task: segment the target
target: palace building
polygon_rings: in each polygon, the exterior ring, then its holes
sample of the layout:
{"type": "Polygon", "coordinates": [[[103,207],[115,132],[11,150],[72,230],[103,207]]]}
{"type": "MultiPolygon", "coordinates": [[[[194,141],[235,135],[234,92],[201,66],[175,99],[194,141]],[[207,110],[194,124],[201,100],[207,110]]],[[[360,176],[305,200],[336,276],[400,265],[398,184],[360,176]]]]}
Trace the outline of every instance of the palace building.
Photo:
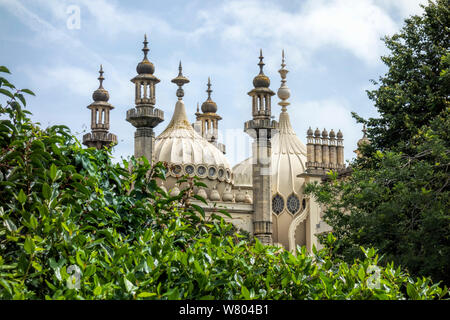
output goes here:
{"type": "MultiPolygon", "coordinates": [[[[253,85],[248,94],[249,119],[243,125],[243,129],[252,139],[252,156],[231,168],[225,154],[226,146],[218,141],[219,122],[221,118],[218,106],[213,100],[210,78],[207,85],[207,98],[195,114],[196,122],[189,123],[186,111],[183,85],[190,81],[183,73],[180,61],[178,76],[171,80],[177,87],[173,113],[162,133],[155,137],[154,128],[158,125],[164,125],[164,112],[157,108],[156,86],[160,81],[155,75],[155,66],[148,58],[148,42],[145,36],[142,61],[136,67],[137,74],[131,81],[135,87],[135,107],[126,112],[126,120],[136,129],[134,135],[134,156],[150,159],[154,162],[167,162],[170,168],[165,181],[160,181],[161,187],[173,196],[178,194],[183,186],[176,185],[181,176],[197,176],[207,187],[195,188],[194,192],[207,200],[208,206],[194,199],[195,203],[203,207],[206,213],[210,214],[220,208],[227,210],[232,217],[231,221],[236,227],[247,231],[264,244],[277,244],[293,251],[297,245],[304,246],[311,252],[313,245],[321,248],[316,235],[330,231],[330,227],[322,220],[322,209],[314,199],[303,194],[306,183],[321,182],[329,170],[345,173],[343,135],[340,130],[307,130],[306,146],[293,130],[289,114],[289,104],[290,90],[287,85],[287,72],[284,51],[280,68],[281,84],[277,91],[278,105],[282,107],[277,120],[273,120],[272,99],[275,94],[270,88],[270,80],[264,73],[264,59],[261,50],[259,58],[259,73],[253,78],[253,85]]],[[[109,93],[103,87],[103,69],[100,68],[100,86],[93,94],[93,103],[88,106],[91,111],[91,132],[83,135],[83,142],[86,146],[100,148],[117,143],[117,137],[109,132],[109,114],[113,107],[109,102],[109,93]]],[[[366,135],[360,143],[366,143],[366,135]]]]}

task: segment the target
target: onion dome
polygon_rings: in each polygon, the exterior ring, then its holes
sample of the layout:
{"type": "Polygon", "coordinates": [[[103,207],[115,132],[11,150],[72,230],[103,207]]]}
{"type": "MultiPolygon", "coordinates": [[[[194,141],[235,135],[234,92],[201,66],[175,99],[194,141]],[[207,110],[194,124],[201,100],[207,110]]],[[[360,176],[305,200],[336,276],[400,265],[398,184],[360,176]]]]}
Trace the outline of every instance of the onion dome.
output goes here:
{"type": "Polygon", "coordinates": [[[182,74],[182,67],[180,63],[178,76],[171,81],[179,86],[176,92],[178,98],[172,118],[167,126],[159,136],[155,140],[155,145],[153,153],[155,161],[159,162],[167,162],[172,169],[168,172],[168,176],[171,178],[186,174],[192,176],[196,176],[212,190],[213,185],[217,185],[217,191],[221,194],[224,190],[225,186],[231,184],[232,173],[231,168],[224,154],[219,149],[200,134],[193,128],[187,117],[185,103],[182,99],[184,95],[183,85],[190,81],[182,74]]]}
{"type": "Polygon", "coordinates": [[[320,133],[321,134],[319,129],[317,127],[314,133],[315,137],[318,137],[316,138],[320,137],[320,133]]]}
{"type": "Polygon", "coordinates": [[[343,137],[343,135],[340,129],[337,134],[337,138],[340,139],[344,138],[343,137]]]}
{"type": "Polygon", "coordinates": [[[143,41],[144,47],[142,50],[144,53],[144,57],[142,61],[137,65],[136,70],[138,74],[153,74],[155,70],[153,63],[148,60],[147,55],[149,50],[147,46],[148,42],[147,40],[147,36],[145,34],[144,43],[143,41]]]}
{"type": "Polygon", "coordinates": [[[260,61],[258,64],[260,68],[260,72],[253,80],[253,84],[255,88],[259,88],[263,87],[264,88],[268,88],[270,85],[270,80],[263,72],[263,66],[265,65],[263,62],[262,49],[260,49],[260,58],[259,56],[260,61]]]}
{"type": "Polygon", "coordinates": [[[103,88],[102,84],[104,80],[103,74],[104,72],[102,68],[102,65],[100,65],[100,69],[99,71],[100,75],[98,79],[100,83],[99,88],[93,92],[93,93],[92,97],[95,102],[101,102],[99,101],[107,102],[109,99],[109,95],[108,91],[103,88]]]}
{"type": "Polygon", "coordinates": [[[208,89],[205,91],[208,93],[208,97],[206,101],[202,103],[201,109],[203,113],[216,113],[217,111],[217,105],[211,98],[211,94],[212,90],[211,89],[211,84],[209,76],[208,78],[208,85],[207,83],[208,89]]]}
{"type": "Polygon", "coordinates": [[[364,123],[363,128],[362,133],[363,131],[363,137],[357,142],[357,146],[360,147],[363,145],[368,144],[370,144],[370,140],[367,137],[366,132],[367,132],[365,124],[364,123]]]}
{"type": "Polygon", "coordinates": [[[313,131],[311,127],[309,127],[309,129],[307,131],[307,136],[313,136],[313,131]]]}
{"type": "Polygon", "coordinates": [[[324,127],[324,130],[322,132],[322,136],[323,138],[327,138],[328,137],[328,133],[326,129],[324,127]]]}
{"type": "Polygon", "coordinates": [[[336,136],[336,135],[333,129],[332,128],[329,134],[330,139],[331,138],[335,138],[336,136]]]}

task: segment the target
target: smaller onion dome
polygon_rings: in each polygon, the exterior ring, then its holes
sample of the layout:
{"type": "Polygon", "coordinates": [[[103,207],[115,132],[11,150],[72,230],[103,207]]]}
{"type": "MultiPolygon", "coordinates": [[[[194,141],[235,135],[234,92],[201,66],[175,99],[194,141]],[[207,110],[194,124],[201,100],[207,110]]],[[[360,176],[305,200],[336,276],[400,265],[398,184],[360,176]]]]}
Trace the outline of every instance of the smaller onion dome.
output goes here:
{"type": "Polygon", "coordinates": [[[336,135],[333,129],[332,128],[329,134],[330,139],[331,138],[335,138],[336,136],[336,135]]]}
{"type": "Polygon", "coordinates": [[[268,88],[270,85],[270,80],[263,72],[263,66],[265,65],[263,62],[262,49],[260,49],[260,58],[259,56],[260,61],[258,64],[260,68],[260,72],[253,80],[253,84],[255,88],[261,87],[266,88],[268,88]]]}
{"type": "Polygon", "coordinates": [[[322,132],[322,136],[323,138],[327,138],[328,137],[328,133],[326,129],[324,127],[324,130],[322,132]]]}
{"type": "Polygon", "coordinates": [[[101,102],[99,101],[106,102],[109,100],[109,95],[108,91],[103,88],[102,84],[104,80],[103,74],[104,72],[102,68],[102,65],[100,65],[100,69],[99,71],[100,75],[98,79],[100,83],[99,88],[93,92],[93,93],[92,97],[95,102],[101,102]]]}
{"type": "Polygon", "coordinates": [[[320,133],[321,134],[319,129],[317,127],[314,133],[315,137],[320,137],[320,133]]]}
{"type": "Polygon", "coordinates": [[[201,197],[206,200],[207,198],[207,194],[204,188],[199,188],[197,192],[197,195],[201,197]]]}
{"type": "Polygon", "coordinates": [[[164,182],[162,182],[160,186],[160,188],[163,192],[167,193],[167,190],[165,186],[164,187],[164,182]]]}
{"type": "Polygon", "coordinates": [[[230,189],[231,188],[227,188],[224,192],[222,197],[223,201],[228,202],[232,202],[233,200],[233,194],[230,189]]]}
{"type": "Polygon", "coordinates": [[[201,109],[203,113],[216,113],[217,111],[217,105],[211,98],[211,94],[212,90],[211,89],[211,84],[209,76],[208,78],[208,85],[207,83],[208,89],[205,91],[208,93],[208,97],[206,101],[202,103],[201,109]]]}
{"type": "Polygon", "coordinates": [[[248,191],[246,191],[244,202],[250,204],[252,203],[252,198],[248,193],[248,191]]]}
{"type": "Polygon", "coordinates": [[[309,127],[309,129],[307,131],[307,136],[313,136],[313,131],[311,127],[309,127]]]}
{"type": "Polygon", "coordinates": [[[144,53],[144,57],[142,61],[137,65],[136,70],[138,74],[153,74],[155,70],[153,63],[148,60],[147,55],[147,54],[149,50],[147,46],[148,42],[147,40],[147,36],[145,34],[144,43],[144,47],[142,50],[144,53]]]}
{"type": "Polygon", "coordinates": [[[180,191],[178,187],[176,186],[171,190],[170,195],[172,197],[178,196],[180,193],[180,191]]]}
{"type": "Polygon", "coordinates": [[[213,187],[215,188],[211,191],[210,196],[210,200],[215,201],[220,201],[221,199],[220,195],[216,188],[216,186],[213,187]]]}
{"type": "Polygon", "coordinates": [[[238,202],[244,202],[245,200],[245,193],[242,191],[241,190],[240,186],[238,189],[238,194],[237,192],[235,201],[238,202]]]}
{"type": "Polygon", "coordinates": [[[337,138],[340,139],[344,138],[343,137],[343,135],[340,129],[337,134],[337,138]]]}
{"type": "Polygon", "coordinates": [[[363,145],[370,144],[370,140],[367,137],[366,132],[367,132],[365,124],[363,126],[363,131],[362,129],[363,135],[363,137],[357,142],[357,146],[360,147],[363,145]]]}

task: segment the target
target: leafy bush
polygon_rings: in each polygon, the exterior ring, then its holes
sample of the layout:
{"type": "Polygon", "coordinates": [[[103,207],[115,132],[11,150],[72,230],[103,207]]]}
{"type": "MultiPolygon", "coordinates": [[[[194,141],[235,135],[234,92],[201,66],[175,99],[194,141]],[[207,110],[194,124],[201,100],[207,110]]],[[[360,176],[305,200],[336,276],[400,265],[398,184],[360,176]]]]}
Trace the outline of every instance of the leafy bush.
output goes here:
{"type": "MultiPolygon", "coordinates": [[[[28,90],[18,90],[4,78],[0,78],[0,93],[10,98],[0,110],[0,149],[0,298],[5,299],[427,299],[448,298],[448,291],[424,278],[414,280],[405,273],[391,264],[385,267],[378,267],[378,257],[374,249],[364,250],[365,258],[348,264],[334,258],[331,249],[334,239],[330,233],[328,240],[329,248],[309,254],[302,248],[298,248],[296,256],[281,248],[261,245],[258,241],[251,243],[233,231],[233,226],[214,213],[209,219],[191,197],[193,186],[202,184],[194,179],[182,180],[186,186],[178,196],[171,197],[157,186],[155,178],[164,179],[166,168],[161,162],[152,167],[145,158],[137,160],[133,158],[120,164],[112,164],[109,150],[83,149],[66,127],[58,126],[42,129],[28,118],[23,93],[34,94],[28,90]]],[[[10,72],[4,67],[0,67],[1,72],[10,72]]]]}

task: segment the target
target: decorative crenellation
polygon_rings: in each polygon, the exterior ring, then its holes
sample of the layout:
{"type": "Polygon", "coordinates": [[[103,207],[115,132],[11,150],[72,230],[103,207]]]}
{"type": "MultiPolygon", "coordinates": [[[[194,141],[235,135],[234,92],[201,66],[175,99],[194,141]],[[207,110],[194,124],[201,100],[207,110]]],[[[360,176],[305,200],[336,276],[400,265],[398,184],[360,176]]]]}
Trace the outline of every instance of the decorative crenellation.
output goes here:
{"type": "Polygon", "coordinates": [[[83,144],[89,147],[93,147],[100,149],[106,146],[112,146],[117,144],[117,136],[111,133],[107,133],[110,127],[110,110],[115,109],[109,102],[108,104],[109,96],[108,91],[103,88],[103,83],[104,79],[103,74],[104,73],[102,65],[100,65],[99,75],[99,88],[95,90],[92,96],[94,102],[90,104],[87,108],[91,110],[91,128],[92,132],[88,133],[83,136],[83,144]]]}
{"type": "Polygon", "coordinates": [[[344,161],[344,154],[343,135],[340,129],[336,135],[333,129],[329,132],[325,129],[321,132],[318,128],[313,132],[310,126],[307,132],[307,160],[306,165],[308,173],[321,175],[326,174],[327,171],[332,170],[340,171],[346,168],[344,161]]]}

